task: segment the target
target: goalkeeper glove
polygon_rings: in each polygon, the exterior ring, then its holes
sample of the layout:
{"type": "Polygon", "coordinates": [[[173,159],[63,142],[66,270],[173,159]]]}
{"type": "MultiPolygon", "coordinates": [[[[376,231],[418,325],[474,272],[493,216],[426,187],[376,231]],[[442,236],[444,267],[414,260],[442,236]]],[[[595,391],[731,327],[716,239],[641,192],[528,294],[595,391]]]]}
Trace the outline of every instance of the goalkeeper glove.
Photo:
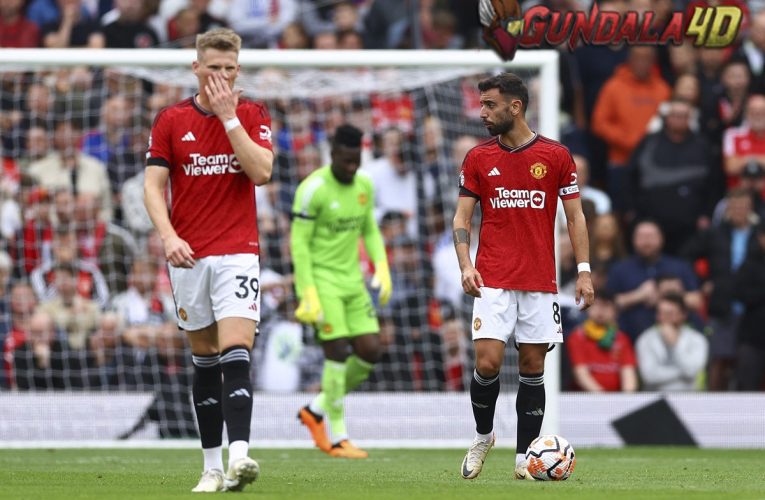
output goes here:
{"type": "Polygon", "coordinates": [[[296,319],[302,323],[310,324],[314,324],[320,321],[323,317],[323,313],[317,290],[312,286],[305,289],[303,293],[298,307],[295,313],[296,319]]]}
{"type": "Polygon", "coordinates": [[[388,264],[387,260],[383,259],[375,264],[375,272],[371,284],[372,288],[379,289],[379,304],[384,307],[390,299],[392,291],[392,283],[388,264]]]}

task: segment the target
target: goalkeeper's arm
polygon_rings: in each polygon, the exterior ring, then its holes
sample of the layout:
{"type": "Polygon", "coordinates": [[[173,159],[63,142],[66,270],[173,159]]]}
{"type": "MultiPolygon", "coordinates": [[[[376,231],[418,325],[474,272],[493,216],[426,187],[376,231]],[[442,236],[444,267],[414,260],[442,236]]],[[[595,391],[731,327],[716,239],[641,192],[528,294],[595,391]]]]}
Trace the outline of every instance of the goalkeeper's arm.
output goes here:
{"type": "Polygon", "coordinates": [[[296,318],[303,323],[313,324],[321,319],[321,306],[313,277],[313,265],[310,244],[315,228],[315,220],[295,212],[291,228],[291,236],[290,243],[293,265],[296,292],[300,302],[295,314],[296,318]]]}
{"type": "Polygon", "coordinates": [[[375,266],[375,271],[372,286],[379,289],[379,299],[380,305],[386,305],[390,298],[392,290],[392,285],[385,247],[379,228],[374,217],[374,212],[370,209],[364,224],[363,235],[366,250],[375,266]]]}

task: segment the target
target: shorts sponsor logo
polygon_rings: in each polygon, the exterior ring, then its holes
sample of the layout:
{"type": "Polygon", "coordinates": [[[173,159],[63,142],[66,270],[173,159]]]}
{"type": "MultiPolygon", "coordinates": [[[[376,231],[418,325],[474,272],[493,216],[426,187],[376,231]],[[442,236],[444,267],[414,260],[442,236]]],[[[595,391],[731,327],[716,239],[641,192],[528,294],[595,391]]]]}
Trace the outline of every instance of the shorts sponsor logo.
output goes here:
{"type": "Polygon", "coordinates": [[[546,195],[544,191],[537,190],[515,189],[508,189],[503,187],[499,187],[495,189],[495,196],[490,198],[491,207],[495,209],[506,208],[529,208],[540,209],[544,208],[546,195]]]}
{"type": "Polygon", "coordinates": [[[178,313],[179,317],[184,321],[186,321],[188,318],[187,312],[183,308],[179,308],[178,313]]]}
{"type": "Polygon", "coordinates": [[[481,319],[477,317],[477,318],[474,319],[473,323],[473,327],[474,331],[477,331],[481,329],[482,323],[481,319]]]}
{"type": "Polygon", "coordinates": [[[189,155],[190,163],[183,164],[184,173],[188,176],[204,176],[228,174],[228,173],[237,174],[242,171],[239,161],[234,154],[222,154],[204,155],[197,153],[193,153],[189,155]]]}
{"type": "Polygon", "coordinates": [[[547,173],[547,166],[541,163],[534,163],[530,168],[530,172],[532,176],[536,179],[541,179],[545,177],[547,173]]]}

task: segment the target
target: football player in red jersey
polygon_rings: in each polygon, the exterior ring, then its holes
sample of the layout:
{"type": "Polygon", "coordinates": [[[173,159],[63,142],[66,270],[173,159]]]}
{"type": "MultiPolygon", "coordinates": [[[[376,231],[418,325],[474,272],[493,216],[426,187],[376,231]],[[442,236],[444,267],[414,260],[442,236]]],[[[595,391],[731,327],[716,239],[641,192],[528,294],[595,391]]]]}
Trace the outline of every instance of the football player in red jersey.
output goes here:
{"type": "Polygon", "coordinates": [[[191,64],[200,86],[197,94],[157,113],[151,132],[145,176],[145,202],[147,210],[164,243],[180,327],[186,331],[191,345],[194,369],[193,396],[199,427],[204,459],[203,474],[194,492],[238,490],[256,479],[259,473],[258,464],[248,456],[249,434],[252,409],[252,388],[250,378],[250,355],[260,314],[258,235],[254,187],[267,182],[272,175],[271,122],[266,106],[240,97],[241,92],[233,87],[240,70],[238,62],[241,38],[230,29],[216,29],[197,36],[197,60],[191,64]],[[228,469],[224,476],[222,457],[222,432],[225,420],[229,442],[228,469]],[[165,195],[166,187],[170,204],[169,213],[165,195]]]}
{"type": "Polygon", "coordinates": [[[529,93],[523,81],[513,73],[504,73],[479,82],[481,119],[493,137],[470,150],[465,158],[460,175],[460,195],[453,224],[453,235],[465,293],[475,297],[472,328],[476,359],[470,394],[476,426],[476,436],[462,463],[461,474],[466,480],[477,477],[494,442],[493,421],[496,402],[499,392],[499,374],[506,344],[513,335],[519,350],[519,386],[516,402],[518,419],[515,478],[533,479],[527,470],[524,454],[531,441],[539,435],[545,410],[544,362],[549,344],[562,342],[561,311],[557,296],[554,233],[558,197],[562,201],[579,272],[576,284],[576,301],[583,310],[594,302],[594,292],[590,273],[588,236],[577,183],[576,167],[569,151],[559,143],[541,136],[530,129],[525,119],[529,93]],[[475,206],[481,203],[480,243],[474,267],[469,254],[471,222],[475,206]]]}

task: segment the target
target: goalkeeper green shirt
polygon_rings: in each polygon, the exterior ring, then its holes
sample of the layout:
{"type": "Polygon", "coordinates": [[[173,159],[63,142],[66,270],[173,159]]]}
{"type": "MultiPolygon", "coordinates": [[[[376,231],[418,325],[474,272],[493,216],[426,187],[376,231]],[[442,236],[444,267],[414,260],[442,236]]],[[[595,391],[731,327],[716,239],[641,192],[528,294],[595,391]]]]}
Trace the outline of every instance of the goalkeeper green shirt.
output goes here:
{"type": "Polygon", "coordinates": [[[364,287],[359,255],[359,238],[363,237],[367,252],[374,264],[385,258],[385,249],[380,232],[374,217],[374,188],[370,177],[364,172],[358,170],[351,184],[343,184],[336,179],[329,165],[316,170],[300,183],[295,195],[291,231],[291,247],[297,292],[300,297],[307,287],[314,286],[326,293],[343,294],[352,293],[364,287]]]}

